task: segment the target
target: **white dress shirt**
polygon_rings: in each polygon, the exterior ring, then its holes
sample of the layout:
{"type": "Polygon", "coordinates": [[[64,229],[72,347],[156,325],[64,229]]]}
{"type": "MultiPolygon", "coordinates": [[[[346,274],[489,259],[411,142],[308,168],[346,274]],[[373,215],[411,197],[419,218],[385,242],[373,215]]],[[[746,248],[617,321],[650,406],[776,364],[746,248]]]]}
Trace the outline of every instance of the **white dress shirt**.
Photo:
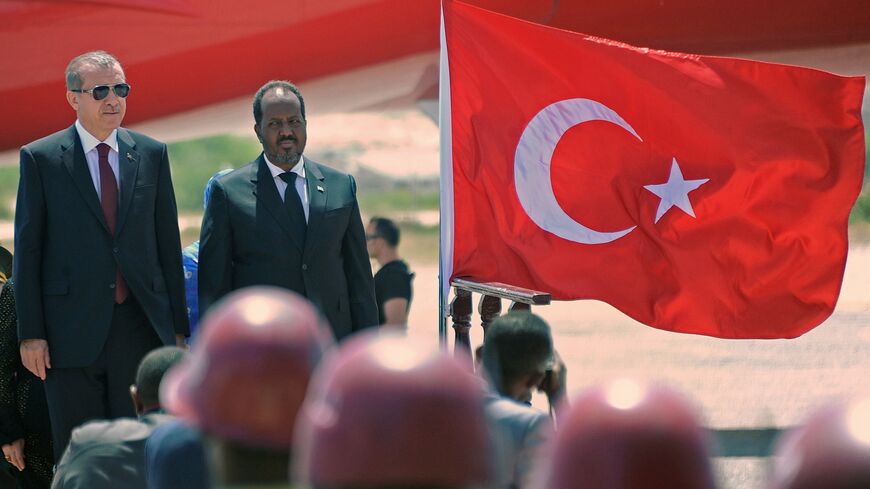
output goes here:
{"type": "MultiPolygon", "coordinates": [[[[289,170],[297,174],[297,178],[294,180],[296,192],[300,197],[303,207],[306,223],[308,222],[309,214],[309,207],[308,188],[304,166],[304,159],[300,154],[300,159],[296,165],[289,170]]],[[[286,171],[270,162],[264,152],[264,159],[271,173],[280,197],[283,202],[285,191],[288,184],[279,176],[286,171]]]]}
{"type": "Polygon", "coordinates": [[[101,141],[92,135],[76,119],[75,126],[81,141],[87,162],[88,168],[99,199],[101,199],[101,188],[98,150],[95,148],[101,143],[106,143],[110,148],[108,156],[108,162],[114,174],[116,185],[119,185],[119,161],[118,152],[117,129],[112,131],[105,141],[101,141]]]}

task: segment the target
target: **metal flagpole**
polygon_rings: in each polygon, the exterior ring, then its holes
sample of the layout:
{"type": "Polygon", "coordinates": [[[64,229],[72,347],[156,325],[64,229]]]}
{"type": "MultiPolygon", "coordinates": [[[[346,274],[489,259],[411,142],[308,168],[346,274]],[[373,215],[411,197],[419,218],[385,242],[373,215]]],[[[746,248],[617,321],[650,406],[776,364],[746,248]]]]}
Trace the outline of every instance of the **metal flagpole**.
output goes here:
{"type": "Polygon", "coordinates": [[[439,75],[439,120],[440,142],[440,185],[439,260],[440,264],[439,275],[439,324],[438,328],[440,345],[446,349],[447,345],[447,316],[449,312],[447,305],[450,287],[449,280],[452,273],[453,229],[452,131],[449,68],[444,19],[444,8],[442,0],[441,7],[439,75]]]}

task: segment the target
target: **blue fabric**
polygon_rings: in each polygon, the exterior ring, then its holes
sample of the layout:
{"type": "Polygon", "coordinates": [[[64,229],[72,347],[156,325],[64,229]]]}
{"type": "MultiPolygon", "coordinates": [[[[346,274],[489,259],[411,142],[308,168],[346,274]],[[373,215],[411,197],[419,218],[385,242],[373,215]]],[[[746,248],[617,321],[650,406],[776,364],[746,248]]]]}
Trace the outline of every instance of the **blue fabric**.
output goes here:
{"type": "Polygon", "coordinates": [[[182,250],[182,260],[183,264],[187,306],[190,328],[190,333],[189,344],[193,343],[197,334],[199,318],[198,297],[198,286],[197,288],[198,272],[199,240],[198,240],[182,250]]]}
{"type": "Polygon", "coordinates": [[[161,425],[154,430],[145,445],[145,472],[147,489],[208,489],[210,485],[206,454],[202,437],[198,431],[178,419],[161,425]]]}

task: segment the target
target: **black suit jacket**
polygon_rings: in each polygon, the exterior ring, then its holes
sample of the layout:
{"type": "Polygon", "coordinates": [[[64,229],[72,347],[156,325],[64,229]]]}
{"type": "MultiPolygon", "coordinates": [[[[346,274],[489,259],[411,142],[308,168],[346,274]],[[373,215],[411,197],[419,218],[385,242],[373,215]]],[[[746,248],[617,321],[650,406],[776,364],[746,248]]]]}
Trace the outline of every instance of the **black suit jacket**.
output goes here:
{"type": "Polygon", "coordinates": [[[203,312],[229,291],[253,285],[268,285],[282,287],[307,296],[324,314],[338,339],[360,329],[376,325],[378,320],[371,268],[366,249],[365,234],[356,198],[356,186],[353,177],[305,158],[304,164],[309,196],[309,214],[308,227],[304,241],[292,232],[291,219],[285,208],[262,154],[257,160],[220,178],[215,183],[203,220],[201,232],[198,279],[199,307],[203,312]]]}
{"type": "Polygon", "coordinates": [[[52,367],[84,367],[96,360],[107,338],[114,307],[115,270],[119,266],[132,295],[138,301],[163,343],[174,344],[176,334],[188,334],[177,212],[165,145],[145,136],[122,128],[118,130],[120,182],[119,208],[115,235],[110,235],[75,125],[25,146],[20,151],[20,178],[15,219],[15,248],[14,275],[16,284],[19,339],[48,339],[52,367]]]}

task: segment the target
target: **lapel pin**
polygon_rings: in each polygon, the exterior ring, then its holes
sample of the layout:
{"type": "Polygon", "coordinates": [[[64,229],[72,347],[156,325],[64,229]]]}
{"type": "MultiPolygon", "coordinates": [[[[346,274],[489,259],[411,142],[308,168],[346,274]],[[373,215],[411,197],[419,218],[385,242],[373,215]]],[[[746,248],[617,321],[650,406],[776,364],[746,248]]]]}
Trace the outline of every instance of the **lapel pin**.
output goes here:
{"type": "Polygon", "coordinates": [[[127,152],[126,157],[127,155],[128,160],[133,161],[134,161],[135,158],[134,157],[130,152],[127,152]]]}
{"type": "Polygon", "coordinates": [[[316,186],[318,187],[316,187],[319,192],[323,192],[325,191],[323,187],[319,185],[316,186]]]}

